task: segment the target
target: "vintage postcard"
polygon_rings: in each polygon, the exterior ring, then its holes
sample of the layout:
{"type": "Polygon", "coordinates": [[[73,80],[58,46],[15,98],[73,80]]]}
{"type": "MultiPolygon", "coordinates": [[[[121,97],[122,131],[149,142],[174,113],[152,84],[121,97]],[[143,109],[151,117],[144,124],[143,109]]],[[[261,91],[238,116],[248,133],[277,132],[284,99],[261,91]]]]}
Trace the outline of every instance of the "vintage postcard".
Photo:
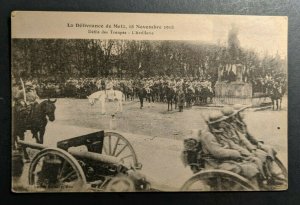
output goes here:
{"type": "Polygon", "coordinates": [[[287,132],[288,91],[287,86],[287,52],[288,20],[286,16],[239,16],[229,15],[114,13],[13,11],[11,15],[11,26],[12,126],[12,190],[17,193],[42,192],[136,192],[181,191],[263,191],[284,190],[288,189],[287,172],[287,132]]]}

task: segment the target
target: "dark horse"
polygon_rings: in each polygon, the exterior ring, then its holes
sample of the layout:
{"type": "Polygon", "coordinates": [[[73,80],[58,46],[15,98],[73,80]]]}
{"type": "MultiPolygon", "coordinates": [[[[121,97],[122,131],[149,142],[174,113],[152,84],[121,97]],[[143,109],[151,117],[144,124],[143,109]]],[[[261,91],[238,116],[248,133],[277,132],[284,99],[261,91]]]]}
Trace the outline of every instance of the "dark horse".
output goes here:
{"type": "Polygon", "coordinates": [[[177,103],[178,99],[177,98],[177,94],[176,90],[175,90],[172,88],[168,86],[165,87],[165,92],[168,105],[168,111],[172,110],[170,111],[172,111],[173,107],[172,106],[174,101],[175,106],[175,110],[177,107],[177,103]]]}
{"type": "Polygon", "coordinates": [[[21,105],[16,105],[13,112],[14,116],[13,117],[13,127],[14,125],[13,134],[13,147],[14,149],[17,141],[17,137],[18,137],[22,140],[24,140],[24,134],[26,130],[31,130],[32,135],[33,133],[33,138],[35,138],[37,143],[43,144],[43,140],[46,126],[48,121],[47,116],[50,121],[55,121],[55,111],[56,107],[55,104],[56,100],[52,101],[50,99],[46,100],[45,100],[39,104],[37,103],[32,105],[31,111],[22,117],[20,111],[17,111],[16,108],[21,105]]]}
{"type": "Polygon", "coordinates": [[[154,97],[153,90],[149,88],[150,89],[146,89],[143,87],[136,87],[136,89],[135,89],[140,101],[140,109],[144,108],[143,107],[144,98],[146,98],[146,101],[150,102],[149,103],[149,107],[151,102],[153,103],[154,101],[154,97]]]}
{"type": "Polygon", "coordinates": [[[195,93],[196,97],[197,104],[204,105],[208,104],[208,98],[210,99],[209,103],[212,103],[212,100],[214,96],[214,92],[212,91],[207,87],[199,87],[201,88],[197,88],[195,93]]]}
{"type": "Polygon", "coordinates": [[[188,107],[192,107],[193,103],[195,100],[195,92],[190,88],[186,88],[185,92],[186,100],[186,106],[188,107]]]}
{"type": "Polygon", "coordinates": [[[285,89],[284,86],[278,85],[280,86],[270,85],[268,87],[268,95],[270,98],[272,102],[272,109],[275,110],[275,102],[276,104],[276,110],[280,110],[281,108],[282,98],[285,93],[285,89]]]}
{"type": "Polygon", "coordinates": [[[125,96],[125,100],[129,100],[133,101],[134,99],[134,90],[133,88],[128,86],[124,84],[120,85],[122,86],[122,90],[125,96]]]}

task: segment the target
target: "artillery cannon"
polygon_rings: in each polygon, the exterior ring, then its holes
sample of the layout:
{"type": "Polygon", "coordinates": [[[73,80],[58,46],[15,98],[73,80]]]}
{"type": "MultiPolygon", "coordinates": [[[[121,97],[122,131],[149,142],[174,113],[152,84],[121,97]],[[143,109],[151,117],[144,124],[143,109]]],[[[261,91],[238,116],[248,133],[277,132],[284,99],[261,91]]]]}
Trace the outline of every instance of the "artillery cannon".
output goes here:
{"type": "Polygon", "coordinates": [[[130,191],[147,191],[150,187],[144,176],[137,171],[143,167],[138,161],[137,157],[130,143],[119,133],[99,131],[85,135],[57,142],[57,147],[53,148],[39,144],[22,141],[17,141],[24,149],[29,148],[38,151],[32,159],[28,172],[28,183],[34,192],[56,192],[61,191],[65,192],[88,191],[115,191],[119,192],[130,191]]]}
{"type": "MultiPolygon", "coordinates": [[[[57,147],[53,148],[39,144],[22,141],[17,142],[24,148],[28,148],[39,151],[33,157],[28,170],[28,184],[33,192],[70,192],[105,191],[109,192],[148,191],[163,191],[160,184],[151,183],[138,171],[143,167],[139,162],[131,144],[121,135],[117,133],[100,131],[97,132],[57,142],[57,147]],[[156,185],[158,187],[151,187],[156,185]]],[[[190,139],[184,141],[185,148],[183,152],[185,155],[184,160],[184,164],[190,167],[194,174],[180,188],[181,191],[235,191],[272,190],[276,190],[276,187],[268,187],[271,189],[266,189],[262,187],[258,187],[244,177],[233,172],[220,169],[210,169],[205,167],[205,158],[200,151],[200,144],[194,139],[190,139]]],[[[274,163],[287,182],[287,170],[278,158],[274,158],[274,163]]]]}

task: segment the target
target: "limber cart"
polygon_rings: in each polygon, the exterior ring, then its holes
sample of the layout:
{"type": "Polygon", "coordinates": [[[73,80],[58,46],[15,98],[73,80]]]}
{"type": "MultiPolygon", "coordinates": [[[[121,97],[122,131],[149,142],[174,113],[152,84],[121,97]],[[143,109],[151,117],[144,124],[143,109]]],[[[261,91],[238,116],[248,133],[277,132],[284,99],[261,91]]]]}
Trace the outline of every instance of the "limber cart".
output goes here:
{"type": "MultiPolygon", "coordinates": [[[[162,190],[158,187],[151,187],[151,182],[148,181],[144,175],[138,171],[142,169],[142,164],[138,162],[137,156],[132,146],[127,139],[118,133],[100,131],[57,142],[57,148],[52,148],[39,144],[22,141],[18,141],[23,149],[39,150],[34,156],[29,166],[28,175],[28,181],[30,188],[33,192],[74,192],[97,191],[120,192],[145,191],[168,191],[162,190]]],[[[194,175],[186,181],[180,189],[182,191],[241,191],[266,190],[266,188],[257,186],[242,176],[230,171],[215,169],[205,169],[202,162],[206,159],[201,158],[198,152],[193,149],[195,151],[188,151],[186,165],[190,166],[194,175]]],[[[279,159],[275,158],[275,165],[287,182],[287,171],[279,159]]],[[[274,190],[271,186],[270,190],[274,190]]],[[[195,144],[196,148],[199,145],[195,144]]]]}

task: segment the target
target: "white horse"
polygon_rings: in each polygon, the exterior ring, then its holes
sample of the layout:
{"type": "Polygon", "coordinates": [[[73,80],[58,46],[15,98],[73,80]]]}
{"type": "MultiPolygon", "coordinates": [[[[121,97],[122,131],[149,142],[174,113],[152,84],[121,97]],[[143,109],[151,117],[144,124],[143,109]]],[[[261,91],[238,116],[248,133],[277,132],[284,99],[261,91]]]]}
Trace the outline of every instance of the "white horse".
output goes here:
{"type": "Polygon", "coordinates": [[[90,105],[94,105],[98,99],[101,104],[101,113],[104,114],[106,113],[105,105],[105,101],[117,101],[117,105],[118,105],[116,113],[117,112],[123,112],[123,105],[122,103],[124,98],[125,98],[124,94],[120,91],[116,90],[101,90],[103,91],[98,91],[88,96],[87,97],[89,101],[90,105]]]}

